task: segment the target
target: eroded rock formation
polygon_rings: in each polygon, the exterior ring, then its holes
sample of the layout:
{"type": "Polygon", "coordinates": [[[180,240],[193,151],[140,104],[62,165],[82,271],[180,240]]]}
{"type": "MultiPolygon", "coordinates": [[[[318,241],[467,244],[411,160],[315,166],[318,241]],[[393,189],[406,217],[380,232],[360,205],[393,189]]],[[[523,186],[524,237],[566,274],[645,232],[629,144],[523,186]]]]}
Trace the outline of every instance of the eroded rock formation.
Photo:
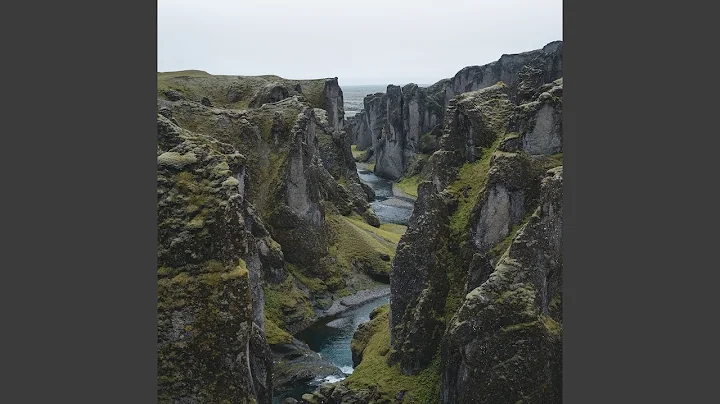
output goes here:
{"type": "MultiPolygon", "coordinates": [[[[459,71],[453,78],[441,80],[425,89],[409,83],[401,89],[392,85],[388,86],[387,92],[368,95],[364,101],[364,109],[358,114],[352,129],[352,136],[359,150],[371,149],[371,153],[375,158],[375,173],[395,180],[406,174],[408,167],[414,162],[417,155],[430,154],[437,150],[440,131],[437,130],[444,120],[444,112],[450,105],[451,100],[464,93],[471,92],[503,82],[507,87],[508,99],[514,103],[524,103],[538,97],[540,92],[547,92],[551,89],[539,89],[543,85],[562,77],[562,41],[557,41],[548,44],[541,49],[512,55],[502,55],[499,60],[482,66],[468,66],[459,71]]],[[[561,115],[556,106],[547,104],[548,100],[542,99],[539,105],[527,105],[528,113],[537,115],[537,119],[532,122],[537,128],[529,128],[540,140],[529,137],[527,148],[531,154],[547,154],[547,150],[559,147],[557,139],[545,140],[548,132],[557,133],[561,115]]]]}
{"type": "MultiPolygon", "coordinates": [[[[562,112],[561,43],[553,43],[538,51],[502,57],[500,61],[485,66],[464,69],[448,82],[452,97],[447,100],[437,148],[427,162],[430,170],[426,181],[420,182],[414,210],[391,265],[391,308],[359,328],[352,343],[356,371],[344,382],[324,386],[305,398],[306,402],[346,403],[397,402],[488,403],[561,403],[562,379],[562,112]]],[[[397,120],[386,124],[379,140],[397,138],[397,120]]],[[[395,111],[397,89],[390,89],[387,96],[373,96],[385,100],[387,111],[395,111]]],[[[376,151],[377,163],[390,164],[386,151],[376,151]]],[[[404,133],[414,130],[407,126],[404,133]]]]}

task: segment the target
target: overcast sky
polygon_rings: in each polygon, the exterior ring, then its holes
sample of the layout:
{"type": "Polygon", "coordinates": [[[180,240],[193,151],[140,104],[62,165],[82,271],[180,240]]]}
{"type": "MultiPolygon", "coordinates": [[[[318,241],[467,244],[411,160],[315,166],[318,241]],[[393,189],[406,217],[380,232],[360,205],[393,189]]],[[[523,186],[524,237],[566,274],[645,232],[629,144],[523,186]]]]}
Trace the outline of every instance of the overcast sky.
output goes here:
{"type": "Polygon", "coordinates": [[[234,75],[253,75],[272,74],[291,79],[338,77],[341,85],[372,84],[431,84],[442,78],[450,77],[467,65],[481,65],[496,60],[504,53],[517,53],[540,48],[549,42],[562,39],[562,0],[226,0],[158,0],[158,71],[197,69],[213,74],[234,75]]]}

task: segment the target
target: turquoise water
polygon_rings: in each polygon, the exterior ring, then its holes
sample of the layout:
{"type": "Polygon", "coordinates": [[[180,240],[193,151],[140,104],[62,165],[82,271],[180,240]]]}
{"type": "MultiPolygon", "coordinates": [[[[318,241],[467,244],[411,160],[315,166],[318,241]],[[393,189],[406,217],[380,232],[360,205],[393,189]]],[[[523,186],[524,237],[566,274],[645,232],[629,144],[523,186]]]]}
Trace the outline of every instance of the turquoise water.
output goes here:
{"type": "Polygon", "coordinates": [[[354,332],[360,324],[369,321],[369,315],[372,310],[389,302],[389,295],[368,302],[336,317],[315,324],[299,333],[296,337],[306,343],[313,351],[317,352],[325,359],[342,370],[346,374],[352,373],[353,367],[350,345],[354,332]]]}

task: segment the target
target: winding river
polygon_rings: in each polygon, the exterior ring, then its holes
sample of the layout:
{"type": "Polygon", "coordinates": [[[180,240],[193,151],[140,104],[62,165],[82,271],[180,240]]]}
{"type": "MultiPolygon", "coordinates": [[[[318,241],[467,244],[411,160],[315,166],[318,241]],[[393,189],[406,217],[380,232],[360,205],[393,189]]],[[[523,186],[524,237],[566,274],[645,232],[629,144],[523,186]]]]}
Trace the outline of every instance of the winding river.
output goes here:
{"type": "MultiPolygon", "coordinates": [[[[352,373],[353,367],[350,345],[354,333],[360,324],[368,321],[370,312],[377,307],[388,303],[390,299],[389,294],[374,299],[332,318],[321,321],[302,331],[296,337],[307,344],[313,350],[318,353],[325,359],[342,370],[347,375],[352,373]]],[[[392,181],[378,177],[370,170],[367,164],[357,163],[357,169],[360,179],[375,191],[375,199],[370,203],[382,223],[390,223],[406,225],[412,212],[414,200],[401,192],[392,181]]],[[[325,380],[332,382],[342,380],[341,378],[331,378],[325,380]]]]}

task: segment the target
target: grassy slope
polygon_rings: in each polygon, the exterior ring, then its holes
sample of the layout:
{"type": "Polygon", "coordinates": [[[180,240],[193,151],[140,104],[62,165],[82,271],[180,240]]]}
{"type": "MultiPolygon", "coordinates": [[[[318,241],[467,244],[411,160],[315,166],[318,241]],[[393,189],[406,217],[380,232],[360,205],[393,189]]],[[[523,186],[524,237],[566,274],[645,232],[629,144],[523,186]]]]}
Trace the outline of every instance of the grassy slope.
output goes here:
{"type": "Polygon", "coordinates": [[[403,178],[395,184],[403,191],[403,192],[416,198],[417,198],[418,194],[418,186],[422,180],[419,175],[413,175],[415,176],[407,177],[403,178]]]}
{"type": "Polygon", "coordinates": [[[347,217],[338,215],[327,215],[326,221],[330,227],[334,237],[334,242],[330,248],[330,253],[336,256],[338,264],[347,269],[351,268],[353,261],[360,259],[371,262],[376,269],[383,268],[383,272],[389,271],[389,262],[385,261],[379,257],[384,254],[394,258],[396,246],[406,226],[394,225],[396,226],[381,225],[381,228],[376,228],[367,224],[363,219],[358,216],[347,217]]]}

